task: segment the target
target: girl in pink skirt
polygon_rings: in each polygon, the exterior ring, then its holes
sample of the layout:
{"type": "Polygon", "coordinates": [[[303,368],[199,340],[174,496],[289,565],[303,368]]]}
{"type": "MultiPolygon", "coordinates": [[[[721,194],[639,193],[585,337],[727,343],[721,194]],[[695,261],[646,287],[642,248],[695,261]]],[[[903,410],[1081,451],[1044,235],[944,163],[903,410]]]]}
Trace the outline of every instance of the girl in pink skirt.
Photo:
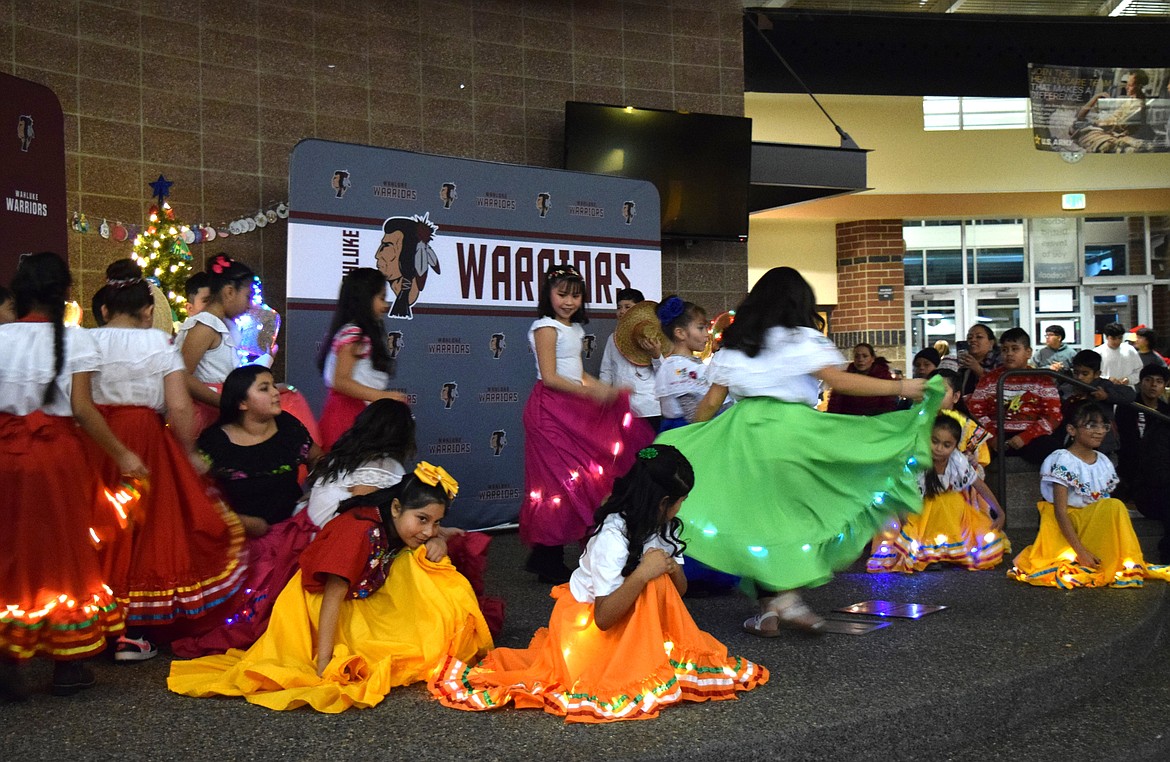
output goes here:
{"type": "Polygon", "coordinates": [[[588,320],[585,309],[585,283],[579,272],[571,265],[554,265],[546,274],[540,291],[539,316],[527,334],[537,363],[537,380],[522,415],[525,432],[525,499],[520,511],[520,538],[533,549],[525,567],[546,584],[563,584],[571,574],[563,559],[564,545],[583,540],[593,522],[593,512],[610,492],[614,478],[628,470],[641,443],[629,441],[632,423],[628,394],[604,383],[584,372],[581,357],[584,325],[588,320]]]}

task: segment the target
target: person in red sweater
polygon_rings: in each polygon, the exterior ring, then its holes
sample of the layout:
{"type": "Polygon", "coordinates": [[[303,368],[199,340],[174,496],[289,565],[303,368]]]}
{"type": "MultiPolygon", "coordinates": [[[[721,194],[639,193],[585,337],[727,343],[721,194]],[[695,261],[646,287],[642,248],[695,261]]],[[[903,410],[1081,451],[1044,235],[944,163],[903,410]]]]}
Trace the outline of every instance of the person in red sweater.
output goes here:
{"type": "MultiPolygon", "coordinates": [[[[854,415],[875,415],[896,410],[897,397],[891,396],[869,397],[852,396],[841,394],[831,394],[827,410],[831,413],[854,415]]],[[[853,361],[847,367],[847,372],[859,374],[881,379],[890,380],[894,379],[885,357],[878,357],[872,345],[865,343],[858,343],[853,350],[853,361]]]]}
{"type": "MultiPolygon", "coordinates": [[[[1019,455],[1032,464],[1041,464],[1047,456],[1061,445],[1060,437],[1054,434],[1061,420],[1061,398],[1055,381],[1050,377],[1038,375],[1021,375],[1008,378],[1004,385],[1006,455],[1019,455]]],[[[967,407],[973,418],[994,437],[997,433],[996,390],[998,380],[1008,370],[1027,369],[1032,353],[1030,336],[1022,328],[1016,327],[1004,332],[1000,339],[1002,366],[985,373],[967,399],[967,407]]],[[[993,448],[996,442],[994,438],[989,443],[993,448]]]]}

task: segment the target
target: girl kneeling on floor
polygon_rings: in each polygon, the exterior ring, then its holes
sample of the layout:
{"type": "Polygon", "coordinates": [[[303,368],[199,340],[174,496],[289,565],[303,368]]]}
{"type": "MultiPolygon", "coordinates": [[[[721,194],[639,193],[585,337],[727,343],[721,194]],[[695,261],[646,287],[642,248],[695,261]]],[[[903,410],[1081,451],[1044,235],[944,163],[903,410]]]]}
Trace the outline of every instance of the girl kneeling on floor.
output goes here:
{"type": "Polygon", "coordinates": [[[1036,540],[1017,556],[1007,576],[1033,585],[1061,587],[1140,587],[1146,577],[1170,581],[1170,566],[1147,566],[1125,505],[1110,495],[1119,483],[1116,472],[1109,458],[1096,451],[1110,427],[1102,408],[1090,401],[1075,409],[1065,428],[1072,441],[1068,448],[1057,450],[1046,458],[1040,469],[1042,501],[1038,503],[1040,523],[1036,540]]]}
{"type": "Polygon", "coordinates": [[[427,679],[447,658],[473,660],[493,646],[471,586],[446,557],[446,536],[457,531],[438,526],[457,490],[457,483],[442,469],[423,462],[400,485],[346,501],[300,558],[301,571],[289,582],[275,604],[268,630],[250,649],[173,664],[167,686],[174,692],[192,696],[232,695],[278,711],[308,704],[320,712],[336,713],[351,707],[366,708],[379,704],[392,687],[427,679]]]}
{"type": "Polygon", "coordinates": [[[521,708],[541,708],[570,722],[600,722],[654,718],[662,707],[682,702],[730,699],[768,681],[768,670],[743,658],[729,657],[724,646],[694,623],[681,598],[687,583],[680,566],[686,545],[678,536],[681,524],[676,515],[695,481],[690,463],[673,446],[655,445],[640,451],[631,470],[614,483],[613,493],[595,514],[596,525],[569,583],[555,587],[550,595],[557,601],[548,627],[537,631],[527,649],[496,649],[475,667],[451,657],[430,686],[432,693],[446,706],[473,711],[500,707],[511,701],[521,708]]]}
{"type": "Polygon", "coordinates": [[[974,571],[993,568],[1002,561],[1007,541],[1002,531],[1004,512],[971,463],[958,446],[964,430],[958,420],[943,412],[936,417],[931,434],[932,469],[919,474],[919,484],[925,500],[921,514],[911,514],[888,534],[879,536],[867,565],[868,572],[904,572],[923,571],[932,563],[953,563],[974,571]],[[974,503],[969,500],[978,495],[974,503]]]}

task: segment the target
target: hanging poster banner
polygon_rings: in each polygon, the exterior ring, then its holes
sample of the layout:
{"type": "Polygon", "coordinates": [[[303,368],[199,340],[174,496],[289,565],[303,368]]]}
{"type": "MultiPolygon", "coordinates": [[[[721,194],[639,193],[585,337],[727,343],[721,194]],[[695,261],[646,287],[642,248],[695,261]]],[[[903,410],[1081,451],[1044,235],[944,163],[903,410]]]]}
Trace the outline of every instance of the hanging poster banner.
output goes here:
{"type": "Polygon", "coordinates": [[[1029,64],[1029,76],[1034,145],[1038,150],[1068,153],[1133,153],[1170,152],[1170,91],[1170,68],[1105,68],[1029,64]]]}
{"type": "Polygon", "coordinates": [[[291,153],[287,288],[287,377],[320,412],[325,392],[316,360],[328,329],[343,276],[357,267],[379,268],[388,278],[392,305],[384,329],[395,369],[390,387],[407,395],[417,422],[417,458],[444,466],[460,483],[459,495],[445,523],[466,528],[493,526],[517,519],[523,488],[523,408],[535,380],[535,361],[526,336],[535,318],[544,274],[553,264],[572,263],[586,280],[589,318],[582,349],[586,370],[596,375],[607,336],[613,331],[617,289],[634,286],[649,299],[661,299],[659,199],[655,186],[645,181],[431,155],[311,139],[300,142],[291,153]]]}
{"type": "Polygon", "coordinates": [[[16,271],[20,254],[52,250],[65,258],[68,254],[66,207],[65,135],[62,108],[56,95],[46,86],[0,72],[0,183],[0,267],[0,283],[8,284],[16,271]]]}

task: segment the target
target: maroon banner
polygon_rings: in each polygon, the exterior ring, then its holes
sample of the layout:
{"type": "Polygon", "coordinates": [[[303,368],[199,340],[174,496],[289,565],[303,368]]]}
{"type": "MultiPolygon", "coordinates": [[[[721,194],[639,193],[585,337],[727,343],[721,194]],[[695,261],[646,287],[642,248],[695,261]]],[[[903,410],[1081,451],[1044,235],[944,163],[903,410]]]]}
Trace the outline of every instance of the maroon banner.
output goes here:
{"type": "Polygon", "coordinates": [[[0,217],[0,283],[9,284],[15,272],[19,256],[27,252],[54,251],[64,257],[68,256],[64,130],[63,112],[58,98],[48,87],[0,72],[0,217]]]}

